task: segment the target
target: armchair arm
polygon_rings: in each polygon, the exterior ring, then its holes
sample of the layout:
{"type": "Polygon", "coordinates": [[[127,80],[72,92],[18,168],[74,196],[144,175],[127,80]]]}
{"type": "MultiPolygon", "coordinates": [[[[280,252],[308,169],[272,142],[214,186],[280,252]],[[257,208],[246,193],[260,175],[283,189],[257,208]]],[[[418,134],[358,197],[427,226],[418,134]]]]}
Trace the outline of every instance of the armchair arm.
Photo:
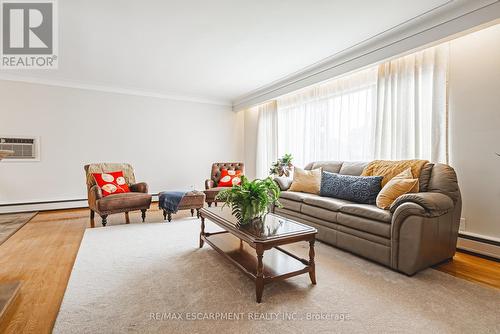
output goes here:
{"type": "Polygon", "coordinates": [[[96,204],[98,200],[102,198],[102,192],[100,188],[96,185],[93,185],[88,191],[88,200],[89,206],[92,210],[92,208],[96,208],[96,204]]]}
{"type": "Polygon", "coordinates": [[[139,182],[141,183],[136,183],[129,186],[131,192],[148,193],[148,187],[147,183],[143,182],[139,182]]]}
{"type": "Polygon", "coordinates": [[[289,177],[281,176],[283,177],[275,177],[274,180],[278,185],[281,191],[285,191],[289,189],[293,181],[293,179],[289,177]]]}
{"type": "Polygon", "coordinates": [[[205,181],[205,189],[207,190],[211,188],[214,188],[215,187],[215,183],[212,179],[208,179],[206,180],[205,181]]]}
{"type": "Polygon", "coordinates": [[[417,204],[425,210],[425,215],[429,217],[433,217],[440,216],[448,212],[453,209],[454,203],[452,199],[448,196],[441,193],[433,192],[422,192],[420,193],[411,193],[403,195],[397,198],[395,202],[390,206],[390,211],[394,213],[402,204],[410,202],[417,204]]]}

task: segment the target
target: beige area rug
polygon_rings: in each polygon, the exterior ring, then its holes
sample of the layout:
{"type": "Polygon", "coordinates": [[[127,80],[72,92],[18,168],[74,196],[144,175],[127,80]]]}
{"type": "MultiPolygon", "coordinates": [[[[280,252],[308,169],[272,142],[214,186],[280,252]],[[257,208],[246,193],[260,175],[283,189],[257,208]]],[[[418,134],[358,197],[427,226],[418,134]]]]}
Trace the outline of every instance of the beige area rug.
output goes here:
{"type": "Polygon", "coordinates": [[[0,245],[27,223],[38,213],[36,212],[31,212],[27,213],[0,214],[0,245]]]}
{"type": "MultiPolygon", "coordinates": [[[[86,230],[54,329],[54,333],[311,333],[487,333],[500,332],[500,291],[465,281],[432,269],[425,270],[411,278],[324,244],[317,244],[317,286],[311,285],[307,274],[266,286],[262,304],[255,303],[254,283],[207,245],[198,250],[199,220],[187,218],[167,223],[122,225],[86,230]]],[[[304,243],[287,247],[306,257],[308,246],[304,243]]],[[[209,223],[207,231],[216,229],[209,223]]]]}

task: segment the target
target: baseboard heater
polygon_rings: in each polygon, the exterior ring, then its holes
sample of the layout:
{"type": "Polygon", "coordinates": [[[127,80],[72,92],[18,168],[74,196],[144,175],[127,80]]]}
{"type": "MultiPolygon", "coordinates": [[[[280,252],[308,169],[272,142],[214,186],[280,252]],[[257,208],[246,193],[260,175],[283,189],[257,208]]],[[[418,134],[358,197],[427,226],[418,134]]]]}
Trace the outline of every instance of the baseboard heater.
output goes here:
{"type": "Polygon", "coordinates": [[[496,261],[500,261],[500,241],[473,234],[472,233],[460,232],[459,237],[457,243],[457,249],[483,257],[492,260],[496,261]]]}
{"type": "MultiPolygon", "coordinates": [[[[88,203],[86,198],[84,199],[76,199],[56,200],[48,201],[30,202],[16,203],[0,204],[0,213],[14,213],[21,212],[42,211],[57,210],[64,209],[79,208],[83,208],[88,207],[88,203]]],[[[157,201],[158,194],[153,194],[153,201],[157,201]]]]}

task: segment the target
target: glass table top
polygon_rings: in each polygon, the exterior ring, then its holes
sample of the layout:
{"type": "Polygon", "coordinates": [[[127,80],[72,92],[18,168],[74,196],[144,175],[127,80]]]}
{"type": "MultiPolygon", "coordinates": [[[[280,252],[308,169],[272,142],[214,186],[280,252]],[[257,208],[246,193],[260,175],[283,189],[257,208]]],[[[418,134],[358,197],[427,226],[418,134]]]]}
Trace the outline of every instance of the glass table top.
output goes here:
{"type": "Polygon", "coordinates": [[[291,219],[287,218],[271,213],[266,214],[261,221],[258,221],[244,225],[240,225],[232,214],[230,208],[213,207],[203,209],[220,218],[219,222],[223,222],[226,226],[231,227],[245,233],[249,234],[255,238],[260,240],[265,239],[272,239],[295,234],[308,233],[315,233],[316,229],[307,225],[295,221],[291,219]]]}

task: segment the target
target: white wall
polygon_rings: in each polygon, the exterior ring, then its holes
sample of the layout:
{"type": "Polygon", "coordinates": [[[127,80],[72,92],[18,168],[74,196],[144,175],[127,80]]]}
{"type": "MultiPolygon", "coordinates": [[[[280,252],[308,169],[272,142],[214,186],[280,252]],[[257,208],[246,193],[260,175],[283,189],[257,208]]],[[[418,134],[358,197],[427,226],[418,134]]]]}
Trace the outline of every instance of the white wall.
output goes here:
{"type": "Polygon", "coordinates": [[[8,203],[87,198],[83,165],[90,162],[129,162],[134,166],[137,180],[149,182],[151,192],[173,189],[188,189],[192,184],[198,189],[203,189],[204,180],[209,177],[212,162],[226,160],[243,160],[243,113],[233,113],[230,107],[119,94],[6,81],[0,81],[0,135],[41,136],[41,162],[0,162],[0,204],[8,203]]]}
{"type": "Polygon", "coordinates": [[[450,117],[451,163],[457,172],[464,202],[462,215],[465,219],[465,231],[491,237],[500,238],[500,157],[495,155],[495,151],[500,153],[500,24],[457,39],[451,42],[449,79],[449,107],[450,117]]]}

